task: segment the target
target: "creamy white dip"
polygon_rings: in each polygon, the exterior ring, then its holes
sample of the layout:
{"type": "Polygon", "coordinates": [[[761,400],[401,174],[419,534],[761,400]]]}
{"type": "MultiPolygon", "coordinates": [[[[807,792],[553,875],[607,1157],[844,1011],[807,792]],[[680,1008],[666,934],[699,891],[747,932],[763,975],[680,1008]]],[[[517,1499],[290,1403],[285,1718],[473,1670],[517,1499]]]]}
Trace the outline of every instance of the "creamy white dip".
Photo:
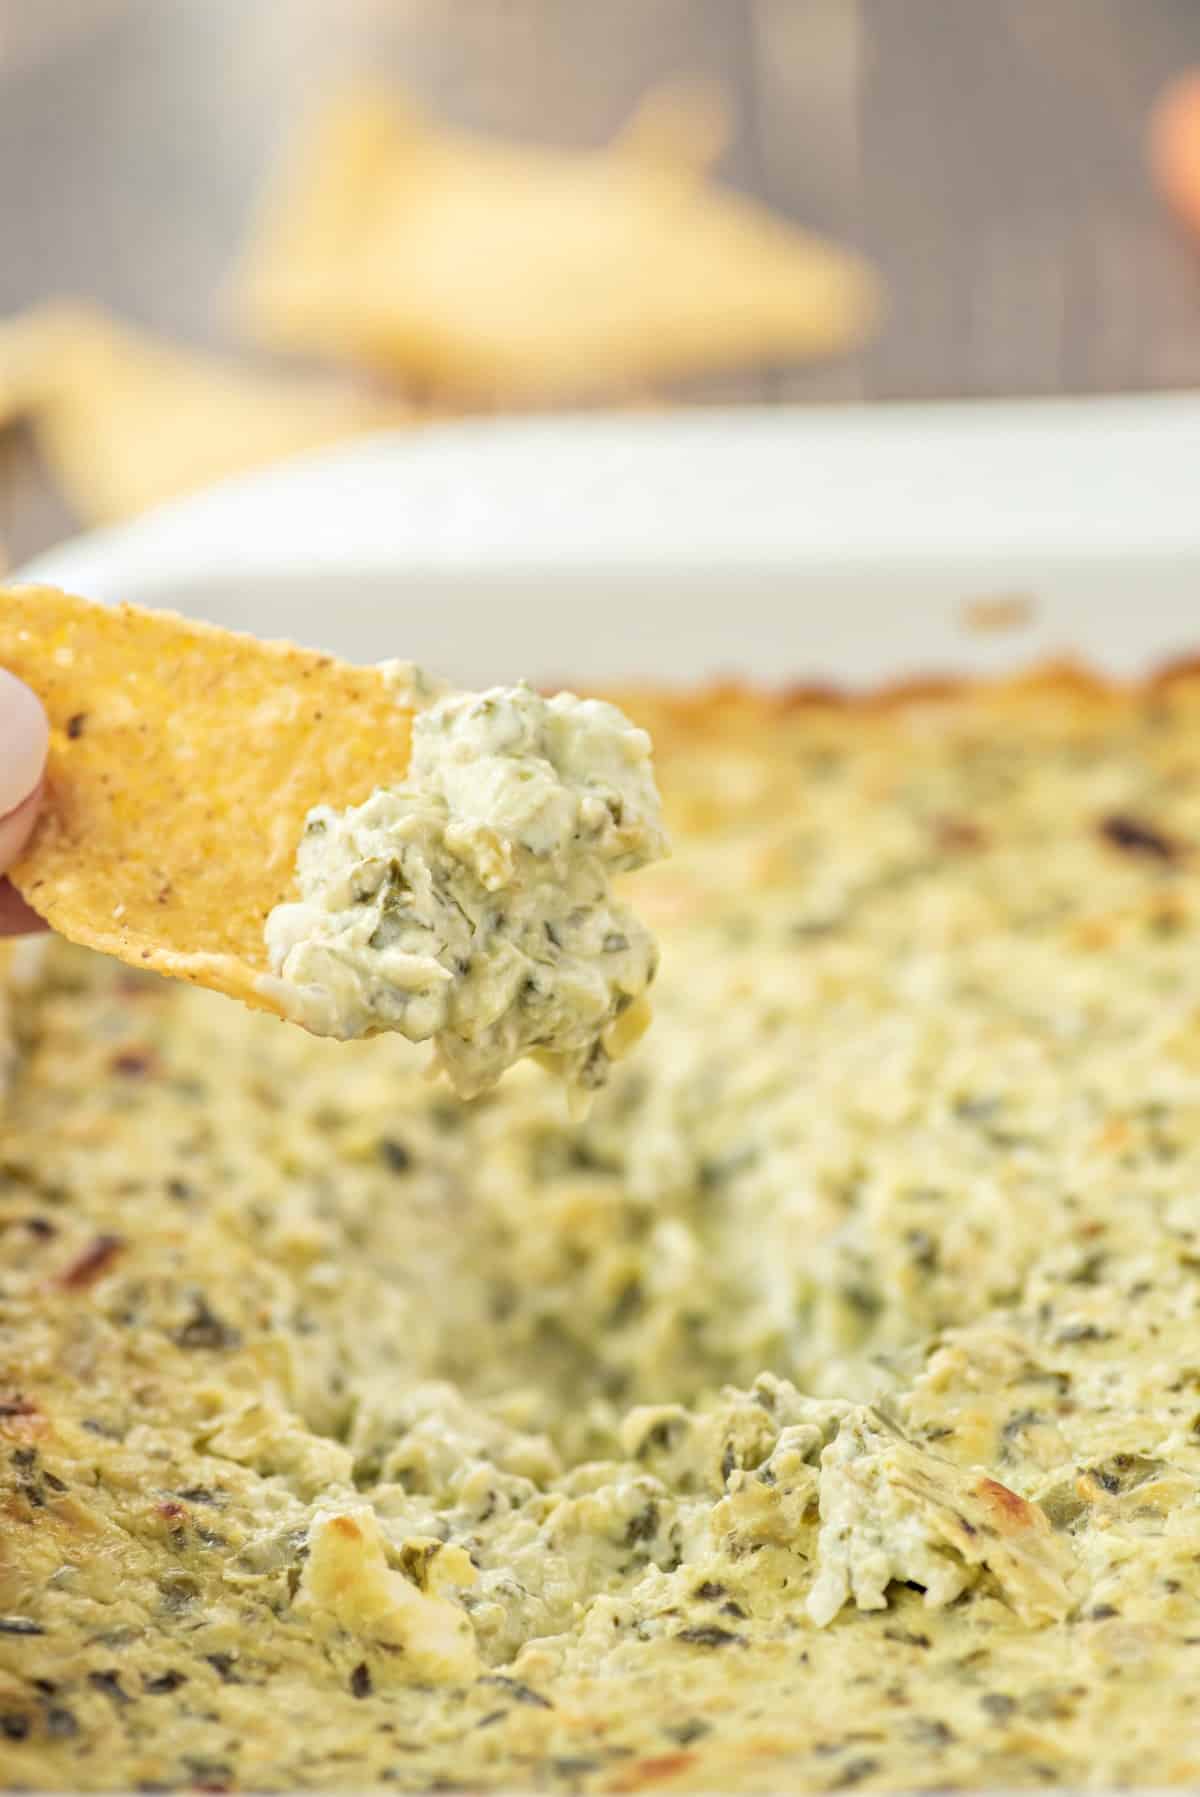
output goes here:
{"type": "Polygon", "coordinates": [[[394,1029],[415,1042],[433,1041],[436,1061],[463,1097],[486,1091],[517,1058],[532,1053],[583,1091],[603,1084],[609,1065],[640,1034],[648,1014],[641,1001],[656,972],[657,950],[651,935],[611,893],[612,876],[641,867],[667,851],[648,735],[610,704],[562,693],[548,700],[526,685],[467,694],[448,690],[403,663],[388,667],[400,701],[416,706],[408,777],[346,812],[320,806],[310,814],[296,860],[300,899],[274,908],[266,924],[271,971],[293,989],[291,1013],[314,1033],[345,1038],[394,1029]]]}

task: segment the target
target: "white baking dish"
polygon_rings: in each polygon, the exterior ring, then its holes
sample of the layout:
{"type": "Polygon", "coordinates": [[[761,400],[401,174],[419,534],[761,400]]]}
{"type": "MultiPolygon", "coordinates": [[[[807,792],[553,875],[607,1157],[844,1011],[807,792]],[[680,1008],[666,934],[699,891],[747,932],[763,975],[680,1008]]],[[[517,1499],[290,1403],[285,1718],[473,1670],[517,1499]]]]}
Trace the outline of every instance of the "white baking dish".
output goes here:
{"type": "Polygon", "coordinates": [[[326,646],[358,659],[407,655],[469,682],[514,677],[697,679],[729,673],[772,683],[819,679],[857,684],[939,671],[988,673],[1065,652],[1121,674],[1200,648],[1200,396],[827,411],[719,412],[458,425],[368,440],[218,488],[120,529],[92,534],[60,547],[22,572],[91,596],[169,605],[242,628],[326,646]],[[972,601],[1016,600],[983,615],[1018,627],[980,632],[972,601]]]}
{"type": "MultiPolygon", "coordinates": [[[[456,424],[362,441],[188,498],[125,528],[85,536],[42,558],[24,573],[100,598],[166,604],[260,633],[287,635],[361,659],[408,655],[462,679],[645,677],[686,681],[728,673],[769,681],[828,679],[856,683],[943,670],[985,672],[1068,651],[1123,673],[1200,645],[1200,396],[829,410],[720,411],[456,424]],[[1028,595],[1027,621],[1003,632],[968,629],[973,599],[1028,595]]],[[[1023,608],[1008,606],[989,615],[1015,620],[1023,608]]]]}

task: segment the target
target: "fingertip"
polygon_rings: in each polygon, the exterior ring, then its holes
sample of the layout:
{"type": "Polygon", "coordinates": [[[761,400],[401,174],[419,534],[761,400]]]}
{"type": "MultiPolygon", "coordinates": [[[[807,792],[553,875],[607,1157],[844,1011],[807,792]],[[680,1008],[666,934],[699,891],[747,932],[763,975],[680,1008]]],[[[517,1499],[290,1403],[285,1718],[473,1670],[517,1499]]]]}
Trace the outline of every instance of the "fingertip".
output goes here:
{"type": "Polygon", "coordinates": [[[1173,79],[1159,95],[1151,111],[1147,136],[1150,168],[1159,190],[1180,216],[1195,229],[1200,229],[1200,70],[1190,70],[1173,79]]]}
{"type": "Polygon", "coordinates": [[[29,687],[5,670],[0,669],[0,819],[7,823],[10,817],[32,794],[42,778],[49,744],[49,725],[42,705],[29,687]]]}

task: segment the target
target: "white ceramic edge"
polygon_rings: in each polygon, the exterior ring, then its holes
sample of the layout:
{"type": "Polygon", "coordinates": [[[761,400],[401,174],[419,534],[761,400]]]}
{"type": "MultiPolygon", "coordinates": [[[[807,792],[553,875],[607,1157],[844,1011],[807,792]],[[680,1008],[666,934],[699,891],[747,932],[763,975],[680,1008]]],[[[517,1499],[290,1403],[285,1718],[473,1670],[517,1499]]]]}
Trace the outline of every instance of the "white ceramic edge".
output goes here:
{"type": "Polygon", "coordinates": [[[532,571],[593,574],[630,570],[677,574],[723,567],[743,572],[949,563],[966,558],[1018,556],[1043,568],[1080,554],[1200,558],[1200,394],[1144,397],[839,408],[717,409],[646,415],[599,414],[506,421],[469,421],[365,438],[226,483],[158,510],[131,524],[79,537],[32,561],[17,577],[64,585],[94,597],[138,599],[184,576],[192,582],[355,572],[411,576],[532,571]]]}

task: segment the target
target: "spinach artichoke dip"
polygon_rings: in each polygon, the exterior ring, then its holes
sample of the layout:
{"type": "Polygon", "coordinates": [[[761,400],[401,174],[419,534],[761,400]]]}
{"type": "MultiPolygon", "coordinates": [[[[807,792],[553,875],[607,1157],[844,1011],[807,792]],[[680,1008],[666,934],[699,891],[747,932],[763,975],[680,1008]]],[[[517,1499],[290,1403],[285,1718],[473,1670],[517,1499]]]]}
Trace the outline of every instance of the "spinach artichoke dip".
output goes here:
{"type": "MultiPolygon", "coordinates": [[[[19,1789],[815,1790],[1192,1784],[1200,1769],[1200,674],[1180,673],[1125,694],[1070,676],[856,703],[719,694],[626,701],[653,739],[674,857],[638,875],[639,906],[663,946],[653,1030],[574,1120],[546,1072],[526,1059],[468,1103],[423,1076],[423,1054],[397,1034],[339,1044],[51,942],[18,967],[0,1176],[0,1782],[19,1789]]],[[[346,863],[370,860],[368,821],[346,826],[346,863]]],[[[402,953],[420,953],[422,915],[396,924],[402,953]]],[[[624,861],[618,818],[598,838],[624,861]]]]}
{"type": "Polygon", "coordinates": [[[638,868],[666,853],[648,736],[611,704],[562,693],[548,700],[527,686],[455,693],[408,663],[388,668],[399,697],[416,708],[407,781],[341,814],[322,806],[310,815],[298,858],[299,901],[275,907],[265,926],[271,967],[293,992],[292,1013],[315,1033],[347,1038],[393,1028],[416,1043],[434,1039],[436,1061],[462,1097],[478,1096],[521,1056],[532,1051],[583,1094],[604,1083],[610,1061],[634,1043],[649,1018],[642,996],[654,978],[658,954],[646,928],[611,896],[611,876],[638,868]]]}

